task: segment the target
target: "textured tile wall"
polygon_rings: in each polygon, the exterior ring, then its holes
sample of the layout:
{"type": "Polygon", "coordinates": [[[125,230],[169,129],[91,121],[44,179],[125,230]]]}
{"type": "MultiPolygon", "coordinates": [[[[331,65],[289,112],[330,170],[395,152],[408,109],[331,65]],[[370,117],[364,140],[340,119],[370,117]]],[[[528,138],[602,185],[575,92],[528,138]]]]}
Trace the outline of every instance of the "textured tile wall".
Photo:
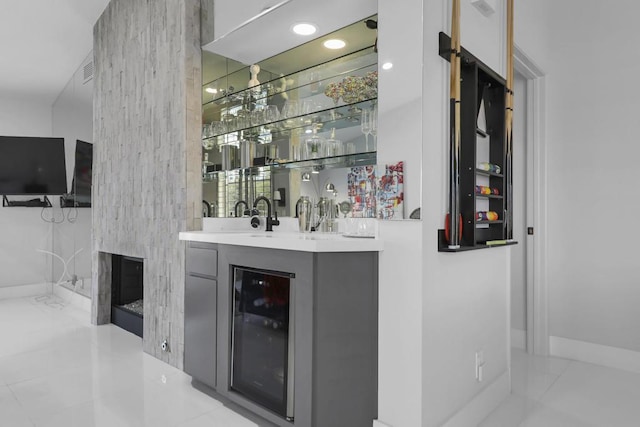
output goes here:
{"type": "Polygon", "coordinates": [[[177,239],[180,231],[201,229],[201,148],[200,144],[201,96],[200,0],[112,0],[94,27],[94,137],[95,143],[93,201],[93,265],[98,267],[93,271],[92,319],[95,324],[110,322],[110,253],[144,258],[144,351],[179,368],[183,366],[184,320],[184,244],[177,239]],[[161,352],[161,342],[168,339],[170,352],[161,352]]]}

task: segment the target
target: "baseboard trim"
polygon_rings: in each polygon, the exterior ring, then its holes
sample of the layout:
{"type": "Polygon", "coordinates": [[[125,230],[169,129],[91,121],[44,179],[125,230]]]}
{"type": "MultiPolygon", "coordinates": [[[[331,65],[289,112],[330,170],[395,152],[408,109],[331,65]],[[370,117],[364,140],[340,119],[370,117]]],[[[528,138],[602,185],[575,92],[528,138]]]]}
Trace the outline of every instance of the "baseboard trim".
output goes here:
{"type": "Polygon", "coordinates": [[[523,330],[512,328],[511,331],[511,347],[519,349],[526,350],[526,332],[523,330]]]}
{"type": "Polygon", "coordinates": [[[40,284],[33,284],[12,286],[4,287],[0,287],[0,300],[2,299],[19,298],[30,297],[44,294],[48,294],[52,292],[52,283],[42,283],[40,284]]]}
{"type": "Polygon", "coordinates": [[[636,373],[640,373],[640,352],[597,344],[560,337],[550,336],[550,355],[563,358],[624,370],[636,373]]]}
{"type": "Polygon", "coordinates": [[[509,373],[505,372],[501,376],[488,386],[481,392],[461,410],[443,424],[443,427],[465,427],[478,425],[506,399],[510,393],[510,384],[509,373]]]}

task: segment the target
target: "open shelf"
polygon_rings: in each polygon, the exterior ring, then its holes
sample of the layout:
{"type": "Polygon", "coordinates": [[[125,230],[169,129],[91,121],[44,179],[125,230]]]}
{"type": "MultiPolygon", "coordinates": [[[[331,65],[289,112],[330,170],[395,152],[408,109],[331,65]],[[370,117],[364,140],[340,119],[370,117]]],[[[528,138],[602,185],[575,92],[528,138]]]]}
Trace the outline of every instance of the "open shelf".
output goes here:
{"type": "MultiPolygon", "coordinates": [[[[279,92],[274,92],[274,88],[281,84],[282,80],[292,81],[294,83],[287,85],[286,91],[294,93],[300,90],[308,89],[311,85],[320,83],[324,85],[350,75],[365,74],[369,71],[377,70],[377,56],[373,45],[359,50],[301,70],[281,76],[276,76],[269,80],[260,83],[258,88],[245,88],[238,90],[219,90],[217,96],[210,96],[203,102],[203,106],[216,105],[224,106],[241,104],[245,100],[245,95],[250,94],[254,101],[260,101],[278,95],[279,92]],[[309,78],[312,74],[322,76],[313,81],[309,78]],[[268,90],[260,90],[264,87],[268,90]]],[[[226,76],[204,84],[203,87],[221,87],[226,86],[230,76],[226,76]]],[[[246,81],[246,77],[249,73],[249,66],[234,72],[241,76],[242,82],[246,81]]]]}
{"type": "Polygon", "coordinates": [[[445,237],[444,230],[439,228],[438,233],[438,252],[454,253],[472,251],[472,250],[489,249],[515,245],[519,243],[515,241],[506,241],[498,243],[489,244],[485,243],[478,243],[472,246],[461,246],[458,248],[450,248],[447,243],[445,237]]]}
{"type": "Polygon", "coordinates": [[[496,199],[503,199],[503,196],[501,195],[489,195],[477,194],[476,192],[475,197],[478,198],[496,199]]]}
{"type": "MultiPolygon", "coordinates": [[[[325,108],[308,114],[295,116],[288,118],[281,118],[275,121],[255,126],[244,127],[223,133],[214,135],[202,139],[207,140],[223,139],[224,136],[233,134],[234,139],[238,137],[238,133],[242,131],[244,139],[260,140],[270,136],[277,131],[280,134],[290,134],[304,129],[329,130],[332,128],[341,129],[355,126],[359,126],[360,118],[362,109],[371,108],[378,98],[372,98],[337,107],[325,108]]],[[[219,145],[228,142],[218,140],[219,145]]]]}
{"type": "Polygon", "coordinates": [[[504,175],[491,172],[476,168],[476,173],[477,175],[490,176],[501,178],[503,178],[503,176],[504,175]]]}
{"type": "MultiPolygon", "coordinates": [[[[247,168],[238,168],[230,170],[233,171],[261,172],[267,169],[275,170],[294,169],[314,169],[312,168],[326,169],[348,167],[363,166],[375,164],[376,160],[376,151],[371,152],[357,153],[347,155],[295,161],[274,163],[261,166],[255,166],[247,168]]],[[[221,173],[230,172],[225,170],[208,172],[205,177],[211,179],[216,175],[221,173]]]]}

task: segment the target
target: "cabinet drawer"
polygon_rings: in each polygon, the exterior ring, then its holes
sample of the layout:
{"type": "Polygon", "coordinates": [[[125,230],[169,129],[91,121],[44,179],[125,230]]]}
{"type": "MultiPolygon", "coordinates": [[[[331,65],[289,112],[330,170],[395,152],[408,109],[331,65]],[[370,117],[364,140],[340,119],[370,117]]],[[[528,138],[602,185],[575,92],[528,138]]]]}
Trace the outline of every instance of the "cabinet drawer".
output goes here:
{"type": "Polygon", "coordinates": [[[209,277],[217,277],[218,257],[217,245],[208,243],[194,242],[188,242],[187,248],[186,267],[186,274],[192,274],[201,275],[209,277]]]}

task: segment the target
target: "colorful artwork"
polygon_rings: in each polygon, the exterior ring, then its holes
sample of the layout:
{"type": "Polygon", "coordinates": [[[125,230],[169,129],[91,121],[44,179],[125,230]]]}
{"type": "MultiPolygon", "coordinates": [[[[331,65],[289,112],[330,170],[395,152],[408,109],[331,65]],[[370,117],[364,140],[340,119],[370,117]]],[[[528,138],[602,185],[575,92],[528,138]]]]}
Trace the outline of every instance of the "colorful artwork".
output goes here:
{"type": "Polygon", "coordinates": [[[349,201],[352,205],[351,217],[388,219],[404,219],[404,162],[377,166],[364,166],[351,168],[347,176],[347,189],[349,201]]]}
{"type": "Polygon", "coordinates": [[[352,206],[351,217],[374,218],[376,215],[376,166],[360,166],[351,168],[347,176],[347,194],[352,206]]]}
{"type": "Polygon", "coordinates": [[[377,218],[386,220],[393,219],[404,219],[404,195],[403,188],[404,186],[403,161],[393,164],[378,166],[377,190],[376,194],[377,210],[377,218]]]}

